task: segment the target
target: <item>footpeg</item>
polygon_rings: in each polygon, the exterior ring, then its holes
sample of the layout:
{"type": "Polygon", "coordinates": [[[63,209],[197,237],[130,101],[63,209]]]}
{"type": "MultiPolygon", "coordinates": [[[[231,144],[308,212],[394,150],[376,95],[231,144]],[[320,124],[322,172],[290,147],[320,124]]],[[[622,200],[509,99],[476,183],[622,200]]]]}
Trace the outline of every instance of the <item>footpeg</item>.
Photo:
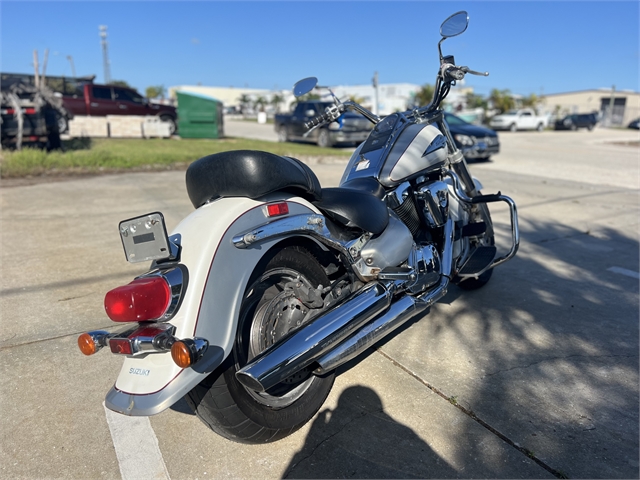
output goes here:
{"type": "Polygon", "coordinates": [[[481,235],[486,232],[487,228],[485,222],[479,222],[477,223],[471,223],[464,226],[461,231],[461,237],[468,237],[477,236],[481,235]]]}

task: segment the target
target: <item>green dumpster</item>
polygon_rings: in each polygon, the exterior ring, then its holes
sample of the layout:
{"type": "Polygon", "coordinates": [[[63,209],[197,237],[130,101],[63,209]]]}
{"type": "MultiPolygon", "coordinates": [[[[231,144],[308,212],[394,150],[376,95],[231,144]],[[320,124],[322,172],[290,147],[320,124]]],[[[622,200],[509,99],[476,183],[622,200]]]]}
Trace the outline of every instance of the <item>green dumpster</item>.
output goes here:
{"type": "Polygon", "coordinates": [[[223,123],[223,103],[214,98],[204,95],[189,92],[177,91],[176,93],[178,104],[178,133],[183,138],[210,138],[214,139],[224,136],[223,123]]]}

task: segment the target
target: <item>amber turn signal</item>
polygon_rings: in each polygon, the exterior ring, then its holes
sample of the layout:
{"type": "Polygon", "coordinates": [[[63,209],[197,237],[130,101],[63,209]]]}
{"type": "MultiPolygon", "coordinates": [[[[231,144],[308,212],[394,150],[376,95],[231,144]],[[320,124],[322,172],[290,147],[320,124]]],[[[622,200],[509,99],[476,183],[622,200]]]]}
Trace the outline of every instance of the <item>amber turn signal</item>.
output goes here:
{"type": "Polygon", "coordinates": [[[185,342],[181,341],[177,341],[172,344],[171,351],[172,358],[176,365],[183,369],[189,367],[192,363],[192,358],[191,351],[189,347],[185,342]]]}
{"type": "Polygon", "coordinates": [[[95,342],[91,335],[87,333],[82,333],[78,338],[78,345],[82,353],[87,356],[95,354],[98,350],[95,342]]]}

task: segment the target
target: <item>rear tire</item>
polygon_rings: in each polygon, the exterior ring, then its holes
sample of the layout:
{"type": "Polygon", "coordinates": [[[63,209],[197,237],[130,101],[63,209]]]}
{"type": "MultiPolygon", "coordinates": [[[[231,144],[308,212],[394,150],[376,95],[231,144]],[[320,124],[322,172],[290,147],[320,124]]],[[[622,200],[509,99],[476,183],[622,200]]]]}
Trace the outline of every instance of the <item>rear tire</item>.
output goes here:
{"type": "Polygon", "coordinates": [[[161,121],[169,124],[169,127],[170,135],[174,135],[177,131],[177,127],[176,120],[172,117],[168,115],[161,115],[160,118],[161,121]]]}
{"type": "Polygon", "coordinates": [[[283,286],[298,278],[315,288],[319,285],[328,286],[330,282],[323,268],[307,250],[296,246],[282,248],[269,260],[265,267],[257,270],[252,276],[241,305],[236,339],[234,349],[223,365],[187,394],[185,399],[198,417],[215,432],[228,439],[242,443],[264,443],[279,440],[294,432],[310,420],[320,408],[331,390],[335,375],[334,371],[322,377],[314,376],[308,368],[263,393],[259,393],[249,389],[237,381],[235,373],[257,354],[275,342],[289,331],[306,322],[308,309],[283,286]]]}
{"type": "Polygon", "coordinates": [[[509,130],[512,132],[517,132],[518,128],[516,124],[514,123],[513,122],[510,126],[509,130]]]}

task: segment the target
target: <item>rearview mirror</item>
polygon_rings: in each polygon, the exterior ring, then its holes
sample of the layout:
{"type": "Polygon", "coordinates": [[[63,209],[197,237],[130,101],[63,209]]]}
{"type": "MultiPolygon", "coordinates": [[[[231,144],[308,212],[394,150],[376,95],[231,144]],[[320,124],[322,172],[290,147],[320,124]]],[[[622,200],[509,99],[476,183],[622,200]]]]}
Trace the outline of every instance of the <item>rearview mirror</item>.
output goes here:
{"type": "Polygon", "coordinates": [[[440,29],[440,33],[443,38],[453,37],[462,34],[467,28],[469,19],[467,11],[461,11],[452,15],[445,20],[442,24],[440,29]]]}
{"type": "Polygon", "coordinates": [[[299,81],[294,85],[293,92],[295,97],[299,97],[308,93],[316,87],[318,80],[316,77],[309,77],[299,81]]]}

